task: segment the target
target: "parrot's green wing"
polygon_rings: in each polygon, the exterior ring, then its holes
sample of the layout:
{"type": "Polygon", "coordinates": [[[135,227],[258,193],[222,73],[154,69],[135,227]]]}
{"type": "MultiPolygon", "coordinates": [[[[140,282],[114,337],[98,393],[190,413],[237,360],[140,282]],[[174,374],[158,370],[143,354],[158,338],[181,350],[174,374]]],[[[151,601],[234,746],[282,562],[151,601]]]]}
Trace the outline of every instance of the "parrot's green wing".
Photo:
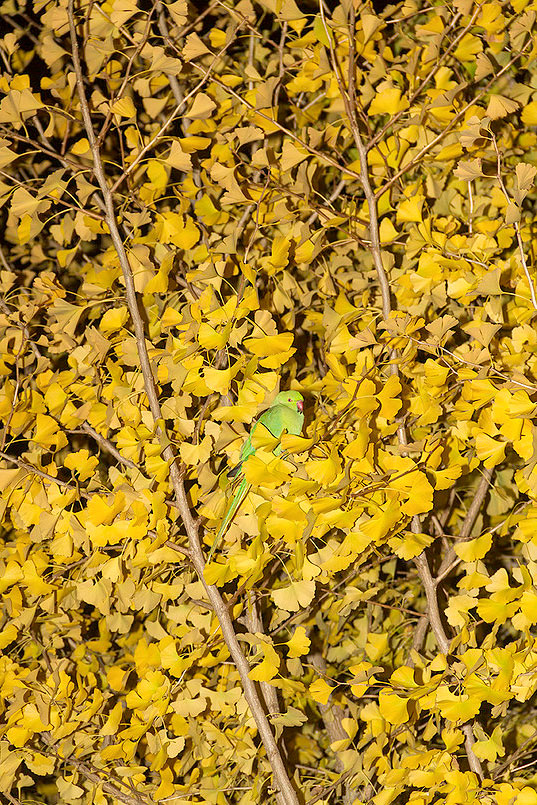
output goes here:
{"type": "MultiPolygon", "coordinates": [[[[304,418],[303,411],[303,397],[299,392],[293,391],[279,393],[270,408],[266,410],[252,428],[249,436],[242,447],[239,464],[228,472],[228,478],[236,478],[233,487],[235,491],[226,511],[217,535],[208,555],[209,562],[232,520],[247,494],[251,486],[246,480],[242,472],[242,464],[247,458],[255,453],[255,449],[252,443],[252,437],[258,424],[264,425],[275,438],[280,438],[284,432],[294,435],[300,435],[303,425],[304,418]]],[[[281,447],[277,447],[275,453],[281,452],[281,447]]]]}

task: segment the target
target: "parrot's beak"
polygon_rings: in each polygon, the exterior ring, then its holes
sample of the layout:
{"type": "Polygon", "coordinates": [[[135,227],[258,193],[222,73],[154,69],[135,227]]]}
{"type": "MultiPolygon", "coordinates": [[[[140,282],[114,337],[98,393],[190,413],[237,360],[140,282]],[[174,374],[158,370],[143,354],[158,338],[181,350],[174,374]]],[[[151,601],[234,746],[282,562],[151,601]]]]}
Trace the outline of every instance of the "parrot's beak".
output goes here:
{"type": "Polygon", "coordinates": [[[297,408],[300,413],[304,412],[303,411],[303,401],[297,401],[297,408]]]}

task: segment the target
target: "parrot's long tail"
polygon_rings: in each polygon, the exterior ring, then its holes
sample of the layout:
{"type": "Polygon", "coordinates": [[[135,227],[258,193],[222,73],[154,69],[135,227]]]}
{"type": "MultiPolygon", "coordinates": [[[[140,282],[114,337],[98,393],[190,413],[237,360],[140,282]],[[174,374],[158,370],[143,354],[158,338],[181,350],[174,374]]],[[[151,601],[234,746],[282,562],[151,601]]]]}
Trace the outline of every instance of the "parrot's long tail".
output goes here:
{"type": "Polygon", "coordinates": [[[228,507],[223,519],[217,535],[208,555],[207,562],[209,562],[237,511],[247,494],[250,488],[250,485],[244,477],[240,482],[234,495],[228,507]]]}

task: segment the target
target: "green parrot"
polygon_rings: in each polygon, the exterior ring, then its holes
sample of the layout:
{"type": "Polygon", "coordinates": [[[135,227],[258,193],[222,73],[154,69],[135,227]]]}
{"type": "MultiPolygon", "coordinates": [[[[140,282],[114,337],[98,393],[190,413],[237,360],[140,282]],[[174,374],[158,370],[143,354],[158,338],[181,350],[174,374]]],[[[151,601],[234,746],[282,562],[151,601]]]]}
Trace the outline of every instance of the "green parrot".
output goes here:
{"type": "MultiPolygon", "coordinates": [[[[220,541],[248,492],[251,486],[247,481],[241,470],[244,461],[256,452],[255,448],[252,443],[252,437],[258,424],[264,425],[275,438],[279,438],[286,432],[292,435],[301,435],[304,420],[303,407],[304,401],[302,395],[297,391],[282,391],[277,395],[272,404],[253,425],[248,438],[242,448],[239,463],[226,474],[233,480],[233,486],[234,494],[229,504],[214,542],[210,550],[207,561],[209,562],[220,541]]],[[[275,450],[276,455],[282,450],[279,446],[275,450]]]]}

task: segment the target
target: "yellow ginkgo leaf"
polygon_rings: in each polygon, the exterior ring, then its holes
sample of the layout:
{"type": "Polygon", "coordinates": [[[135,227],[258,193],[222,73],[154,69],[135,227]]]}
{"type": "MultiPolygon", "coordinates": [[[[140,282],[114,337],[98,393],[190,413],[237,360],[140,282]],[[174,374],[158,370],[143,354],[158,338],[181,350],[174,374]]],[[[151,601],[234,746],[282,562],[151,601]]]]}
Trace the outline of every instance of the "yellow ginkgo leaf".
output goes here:
{"type": "Polygon", "coordinates": [[[82,449],[69,454],[65,457],[64,465],[68,468],[74,470],[77,474],[80,480],[83,481],[94,475],[99,462],[98,458],[95,456],[90,456],[88,449],[82,449]]]}
{"type": "Polygon", "coordinates": [[[161,317],[160,323],[163,328],[175,327],[183,322],[183,317],[181,313],[172,307],[168,306],[164,311],[161,317]]]}
{"type": "Polygon", "coordinates": [[[275,489],[290,479],[291,465],[270,453],[257,448],[255,455],[251,455],[244,463],[242,468],[244,476],[249,483],[258,487],[263,487],[267,489],[275,489]]]}
{"type": "Polygon", "coordinates": [[[522,122],[526,125],[532,126],[537,125],[537,101],[535,100],[524,106],[521,116],[522,122]]]}
{"type": "Polygon", "coordinates": [[[492,534],[486,533],[479,537],[468,541],[455,542],[454,549],[457,555],[465,562],[470,562],[484,557],[490,549],[492,545],[492,534]]]}
{"type": "Polygon", "coordinates": [[[477,37],[467,32],[462,38],[459,43],[457,48],[454,53],[455,58],[460,61],[464,62],[473,60],[477,54],[481,52],[483,48],[481,40],[477,37]]]}
{"type": "Polygon", "coordinates": [[[380,114],[394,115],[406,107],[408,103],[405,99],[401,97],[401,90],[397,87],[389,86],[385,81],[385,85],[379,85],[377,93],[374,97],[369,107],[368,112],[369,116],[380,114]]]}
{"type": "Polygon", "coordinates": [[[442,716],[452,722],[465,722],[476,716],[480,709],[481,704],[480,700],[463,693],[454,693],[445,685],[440,685],[436,694],[436,704],[442,716]]]}
{"type": "Polygon", "coordinates": [[[35,430],[32,438],[34,442],[44,447],[54,447],[58,449],[67,445],[67,439],[64,433],[60,431],[57,422],[46,414],[38,413],[36,417],[36,421],[35,430]]]}
{"type": "Polygon", "coordinates": [[[112,112],[122,117],[128,118],[132,117],[136,115],[136,109],[132,100],[130,97],[124,97],[115,101],[110,107],[112,112]]]}
{"type": "Polygon", "coordinates": [[[102,317],[99,323],[99,329],[103,332],[107,334],[121,330],[129,317],[129,313],[126,306],[123,305],[118,307],[114,307],[107,310],[102,317]]]}
{"type": "Polygon", "coordinates": [[[520,104],[516,101],[501,95],[495,94],[490,97],[486,112],[487,116],[494,120],[505,117],[514,112],[519,108],[520,104]]]}
{"type": "Polygon", "coordinates": [[[273,647],[269,642],[262,640],[258,644],[264,654],[264,659],[249,672],[249,677],[254,681],[268,682],[276,676],[279,671],[280,663],[280,659],[277,653],[273,647]]]}
{"type": "Polygon", "coordinates": [[[314,700],[315,701],[320,704],[326,705],[333,690],[333,688],[322,678],[317,678],[309,687],[309,692],[314,700]]]}
{"type": "Polygon", "coordinates": [[[192,160],[190,156],[182,147],[180,141],[174,140],[172,143],[170,151],[166,159],[166,164],[181,171],[186,172],[192,169],[192,160]]]}
{"type": "Polygon", "coordinates": [[[496,593],[488,598],[483,598],[478,601],[477,606],[477,612],[482,619],[487,623],[495,623],[500,625],[504,623],[516,613],[519,608],[518,602],[506,600],[504,596],[499,596],[496,593]]]}
{"type": "Polygon", "coordinates": [[[233,377],[239,369],[239,364],[235,364],[235,365],[226,369],[218,369],[208,366],[204,368],[203,375],[205,382],[211,390],[220,394],[226,394],[228,391],[233,377]]]}
{"type": "Polygon", "coordinates": [[[282,333],[277,335],[246,339],[244,345],[251,353],[259,357],[263,357],[277,355],[286,352],[290,349],[294,339],[293,334],[289,333],[282,333]]]}
{"type": "Polygon", "coordinates": [[[291,612],[306,608],[312,600],[315,593],[315,581],[311,580],[304,580],[297,582],[291,582],[288,586],[271,591],[271,596],[277,607],[286,611],[291,612]]]}
{"type": "Polygon", "coordinates": [[[529,624],[537,624],[537,593],[533,590],[525,590],[520,600],[520,607],[521,611],[527,620],[529,624]]]}
{"type": "Polygon", "coordinates": [[[71,148],[71,153],[77,156],[91,153],[90,152],[90,146],[89,141],[85,138],[80,138],[71,148]]]}
{"type": "Polygon", "coordinates": [[[485,467],[489,469],[502,462],[505,456],[506,443],[499,441],[482,432],[477,434],[475,441],[476,449],[476,453],[479,459],[483,462],[485,467]]]}
{"type": "Polygon", "coordinates": [[[382,219],[380,226],[380,236],[381,244],[386,244],[391,242],[397,239],[398,233],[393,224],[389,218],[386,217],[382,219]]]}
{"type": "Polygon", "coordinates": [[[420,223],[422,220],[422,209],[424,201],[424,197],[418,194],[399,202],[397,208],[396,219],[397,223],[404,223],[415,222],[420,223]]]}
{"type": "Polygon", "coordinates": [[[182,442],[179,448],[179,451],[182,459],[188,466],[196,466],[206,462],[210,457],[212,450],[212,440],[206,435],[200,444],[194,444],[187,442],[182,442]]]}
{"type": "Polygon", "coordinates": [[[374,663],[380,660],[384,656],[388,649],[389,641],[389,635],[385,632],[378,633],[372,632],[367,635],[367,642],[365,646],[365,652],[370,661],[374,663]]]}
{"type": "Polygon", "coordinates": [[[99,733],[102,736],[112,735],[116,734],[123,715],[123,707],[121,702],[117,702],[116,704],[109,713],[106,721],[99,733]]]}
{"type": "Polygon", "coordinates": [[[407,560],[414,558],[424,551],[434,540],[433,536],[423,533],[415,534],[409,531],[407,531],[400,535],[390,538],[389,545],[400,558],[407,560]]]}
{"type": "Polygon", "coordinates": [[[379,708],[382,716],[389,724],[396,725],[405,724],[408,720],[408,700],[399,696],[389,689],[382,689],[379,694],[379,708]]]}
{"type": "Polygon", "coordinates": [[[310,639],[307,637],[305,628],[302,626],[298,626],[295,630],[290,640],[286,643],[288,650],[288,656],[292,658],[303,656],[308,653],[311,643],[310,639]]]}
{"type": "Polygon", "coordinates": [[[341,462],[335,451],[331,451],[331,455],[317,461],[313,460],[308,461],[306,465],[306,472],[310,478],[323,486],[330,486],[338,476],[341,471],[341,462]]]}
{"type": "Polygon", "coordinates": [[[206,93],[198,92],[195,97],[192,105],[186,114],[189,119],[198,119],[200,120],[209,118],[216,108],[216,104],[206,93]]]}
{"type": "Polygon", "coordinates": [[[392,373],[383,385],[377,396],[377,398],[381,405],[379,413],[380,416],[390,420],[394,418],[400,409],[402,404],[401,400],[399,396],[401,392],[401,384],[398,376],[392,373]]]}
{"type": "MultiPolygon", "coordinates": [[[[498,757],[503,757],[505,754],[505,750],[502,739],[502,731],[500,726],[497,726],[493,731],[492,735],[488,739],[476,741],[473,747],[474,753],[481,759],[494,763],[498,757]]],[[[519,800],[517,797],[517,803],[519,800]]]]}
{"type": "Polygon", "coordinates": [[[185,217],[175,212],[166,212],[162,214],[162,227],[160,237],[164,243],[170,243],[179,248],[187,250],[192,248],[198,242],[200,235],[199,231],[192,219],[188,216],[185,217]]]}

